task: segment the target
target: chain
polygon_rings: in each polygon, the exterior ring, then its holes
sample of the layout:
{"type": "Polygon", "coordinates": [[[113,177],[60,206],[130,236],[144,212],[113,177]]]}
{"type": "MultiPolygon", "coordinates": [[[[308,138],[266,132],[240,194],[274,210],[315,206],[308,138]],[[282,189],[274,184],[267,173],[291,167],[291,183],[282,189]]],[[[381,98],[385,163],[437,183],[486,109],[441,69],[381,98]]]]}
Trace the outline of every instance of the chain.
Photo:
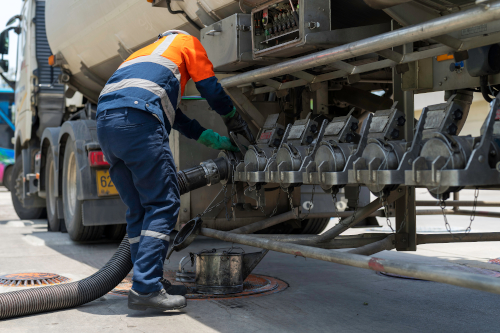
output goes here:
{"type": "MultiPolygon", "coordinates": [[[[470,222],[468,227],[466,228],[465,233],[466,234],[470,233],[472,224],[475,219],[476,215],[477,204],[479,192],[479,188],[476,188],[474,194],[474,199],[471,216],[470,217],[470,222]]],[[[440,208],[441,208],[445,224],[445,226],[448,232],[452,235],[451,226],[449,225],[445,211],[446,206],[446,202],[442,199],[441,198],[440,204],[440,208]]]]}
{"type": "Polygon", "coordinates": [[[471,226],[476,216],[477,201],[478,201],[479,190],[480,189],[476,188],[474,194],[474,199],[471,216],[470,219],[470,223],[465,232],[466,233],[470,233],[471,229],[471,226]]]}
{"type": "Polygon", "coordinates": [[[313,203],[315,191],[315,185],[313,185],[312,193],[310,203],[308,208],[308,212],[304,217],[300,217],[295,211],[292,200],[291,193],[288,189],[284,190],[287,194],[290,206],[291,209],[293,213],[297,220],[302,221],[306,219],[310,213],[311,209],[312,209],[314,204],[313,203]]]}
{"type": "Polygon", "coordinates": [[[380,198],[380,200],[384,208],[384,213],[386,217],[386,222],[390,229],[391,229],[392,233],[395,233],[395,231],[392,226],[392,224],[389,217],[389,205],[386,196],[381,193],[380,198]]]}
{"type": "Polygon", "coordinates": [[[337,198],[337,194],[338,192],[333,193],[332,191],[331,196],[332,194],[332,200],[335,208],[335,212],[338,219],[338,223],[342,222],[341,221],[341,218],[339,214],[337,205],[338,201],[337,198]]]}
{"type": "Polygon", "coordinates": [[[450,224],[448,222],[447,217],[445,211],[446,207],[446,203],[444,199],[441,199],[440,204],[440,208],[441,208],[444,220],[446,229],[451,235],[453,235],[452,233],[450,224]]]}
{"type": "Polygon", "coordinates": [[[201,217],[208,213],[219,206],[223,203],[226,203],[227,205],[227,199],[225,194],[224,197],[221,201],[213,205],[212,204],[215,199],[216,198],[224,191],[226,194],[227,184],[222,187],[222,188],[205,210],[205,211],[198,215],[200,217],[201,217]]]}

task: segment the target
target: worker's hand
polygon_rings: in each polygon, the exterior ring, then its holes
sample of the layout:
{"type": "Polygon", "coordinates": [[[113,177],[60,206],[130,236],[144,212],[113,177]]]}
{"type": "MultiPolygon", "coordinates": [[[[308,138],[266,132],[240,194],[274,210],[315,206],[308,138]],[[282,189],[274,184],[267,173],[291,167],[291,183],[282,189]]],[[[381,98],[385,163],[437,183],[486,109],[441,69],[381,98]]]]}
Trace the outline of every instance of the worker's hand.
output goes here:
{"type": "Polygon", "coordinates": [[[233,108],[233,111],[227,115],[222,117],[225,123],[228,130],[228,133],[233,132],[233,133],[242,135],[244,137],[252,144],[256,141],[248,126],[246,122],[236,110],[236,108],[233,108]]]}
{"type": "Polygon", "coordinates": [[[210,129],[207,129],[201,134],[197,142],[201,143],[210,148],[221,150],[227,150],[237,152],[240,150],[235,146],[233,145],[228,137],[222,136],[215,132],[210,129]]]}

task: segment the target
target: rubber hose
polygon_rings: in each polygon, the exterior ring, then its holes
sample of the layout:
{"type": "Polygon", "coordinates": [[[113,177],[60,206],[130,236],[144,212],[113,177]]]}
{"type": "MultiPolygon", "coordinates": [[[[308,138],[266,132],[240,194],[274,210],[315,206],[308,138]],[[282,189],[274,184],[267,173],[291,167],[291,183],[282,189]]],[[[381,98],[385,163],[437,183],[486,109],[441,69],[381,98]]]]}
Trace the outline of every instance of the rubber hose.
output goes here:
{"type": "Polygon", "coordinates": [[[484,75],[480,77],[480,89],[483,97],[489,104],[492,100],[493,99],[489,96],[490,90],[489,92],[488,81],[488,76],[486,75],[484,75]]]}
{"type": "Polygon", "coordinates": [[[177,11],[172,10],[171,5],[171,1],[173,0],[168,0],[166,1],[167,9],[170,14],[174,15],[176,14],[180,14],[184,16],[186,20],[194,26],[197,30],[201,30],[196,22],[191,19],[187,14],[187,13],[182,10],[175,10],[177,11]]]}
{"type": "Polygon", "coordinates": [[[82,280],[70,283],[15,291],[0,294],[0,319],[10,318],[32,314],[75,307],[90,302],[103,296],[117,286],[127,275],[131,271],[132,266],[129,241],[126,235],[120,245],[117,251],[104,267],[92,275],[82,280]]]}
{"type": "MultiPolygon", "coordinates": [[[[3,319],[50,311],[70,308],[82,305],[97,299],[105,295],[113,289],[126,277],[133,267],[131,260],[130,245],[126,235],[119,246],[117,251],[109,261],[98,271],[92,275],[82,280],[70,283],[15,291],[0,294],[0,319],[3,319]]],[[[206,179],[202,182],[194,182],[189,176],[185,177],[189,170],[196,170],[195,175],[204,168],[198,167],[178,172],[178,179],[180,187],[180,195],[184,194],[190,191],[207,185],[206,179]]],[[[219,158],[214,161],[217,165],[223,180],[227,177],[226,163],[223,158],[219,158]]]]}

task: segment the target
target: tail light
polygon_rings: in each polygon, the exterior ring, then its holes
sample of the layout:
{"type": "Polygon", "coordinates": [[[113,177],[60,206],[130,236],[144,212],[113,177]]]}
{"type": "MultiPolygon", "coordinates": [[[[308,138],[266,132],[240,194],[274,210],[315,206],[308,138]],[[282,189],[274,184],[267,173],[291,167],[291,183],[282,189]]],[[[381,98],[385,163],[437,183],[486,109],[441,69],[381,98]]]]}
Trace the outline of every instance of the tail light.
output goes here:
{"type": "Polygon", "coordinates": [[[109,164],[106,160],[102,151],[90,151],[88,157],[89,163],[91,167],[109,166],[109,164]]]}

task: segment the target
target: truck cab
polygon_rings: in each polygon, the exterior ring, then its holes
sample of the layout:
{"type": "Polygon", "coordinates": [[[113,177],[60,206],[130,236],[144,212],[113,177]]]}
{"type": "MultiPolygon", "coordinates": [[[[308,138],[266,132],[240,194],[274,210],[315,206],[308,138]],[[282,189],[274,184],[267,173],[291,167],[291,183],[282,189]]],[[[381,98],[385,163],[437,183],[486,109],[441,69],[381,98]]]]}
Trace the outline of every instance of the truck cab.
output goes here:
{"type": "Polygon", "coordinates": [[[95,107],[80,93],[68,90],[67,86],[61,82],[62,69],[48,64],[52,53],[47,39],[45,19],[46,0],[26,0],[23,5],[21,13],[10,20],[0,43],[8,49],[8,33],[18,33],[16,80],[14,88],[16,106],[14,144],[15,158],[10,185],[13,203],[18,216],[22,219],[34,219],[48,217],[48,230],[67,232],[73,240],[80,241],[97,239],[106,234],[112,238],[121,238],[125,233],[125,207],[109,179],[108,169],[109,165],[105,162],[96,137],[95,107]]]}

